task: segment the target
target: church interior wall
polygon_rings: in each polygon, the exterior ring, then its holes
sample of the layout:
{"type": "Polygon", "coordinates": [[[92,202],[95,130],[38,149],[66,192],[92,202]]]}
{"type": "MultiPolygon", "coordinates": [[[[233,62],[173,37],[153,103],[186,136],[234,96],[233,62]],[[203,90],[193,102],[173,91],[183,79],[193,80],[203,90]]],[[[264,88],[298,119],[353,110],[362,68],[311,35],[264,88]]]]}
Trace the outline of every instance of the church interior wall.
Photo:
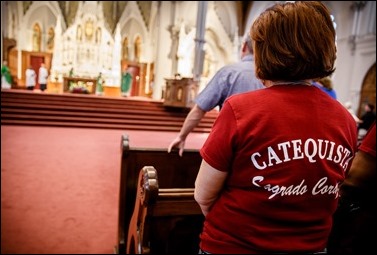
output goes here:
{"type": "Polygon", "coordinates": [[[374,1],[367,1],[369,2],[365,3],[365,7],[361,9],[361,11],[360,16],[365,17],[360,19],[360,21],[358,25],[358,34],[362,36],[364,35],[375,34],[376,30],[376,2],[374,1]]]}
{"type": "Polygon", "coordinates": [[[341,1],[337,2],[331,1],[325,2],[329,7],[335,18],[337,37],[337,51],[336,70],[333,76],[334,86],[337,92],[339,101],[343,103],[347,102],[351,102],[355,112],[357,112],[363,103],[360,94],[362,89],[365,76],[370,68],[376,61],[376,47],[375,26],[376,22],[375,17],[375,2],[364,2],[367,4],[360,9],[359,17],[355,17],[355,9],[352,5],[353,1],[341,1]],[[369,28],[374,26],[374,30],[369,28]],[[372,14],[374,11],[374,19],[372,14]]]}
{"type": "MultiPolygon", "coordinates": [[[[23,18],[22,24],[25,24],[21,28],[21,32],[18,37],[21,39],[22,37],[27,38],[33,38],[33,28],[34,24],[38,24],[41,29],[41,51],[46,51],[46,45],[45,43],[48,35],[47,34],[48,29],[52,24],[56,24],[56,15],[52,12],[51,7],[40,2],[31,5],[29,10],[28,10],[23,18]],[[43,13],[43,15],[40,14],[43,13]]],[[[20,47],[24,50],[33,51],[32,40],[26,40],[18,40],[20,47]]]]}
{"type": "MultiPolygon", "coordinates": [[[[137,20],[133,18],[127,21],[124,25],[122,30],[123,38],[126,37],[129,39],[128,51],[129,53],[129,60],[135,61],[136,57],[134,45],[137,38],[141,38],[142,44],[142,49],[145,49],[146,43],[147,38],[149,38],[142,24],[137,20]]],[[[140,61],[142,62],[146,62],[145,50],[141,50],[141,56],[140,61]]]]}
{"type": "Polygon", "coordinates": [[[360,88],[360,84],[351,84],[352,76],[355,74],[351,71],[354,65],[353,63],[355,56],[352,52],[351,47],[350,40],[349,36],[351,31],[353,19],[353,12],[349,3],[345,2],[325,2],[330,9],[334,16],[334,20],[336,24],[337,42],[337,57],[335,65],[336,66],[336,70],[332,77],[334,81],[334,87],[337,93],[338,98],[340,98],[343,102],[347,101],[351,102],[354,107],[359,103],[357,101],[360,88]],[[341,88],[345,87],[345,84],[348,84],[348,89],[346,90],[341,88]],[[349,60],[354,59],[351,61],[349,60]]]}

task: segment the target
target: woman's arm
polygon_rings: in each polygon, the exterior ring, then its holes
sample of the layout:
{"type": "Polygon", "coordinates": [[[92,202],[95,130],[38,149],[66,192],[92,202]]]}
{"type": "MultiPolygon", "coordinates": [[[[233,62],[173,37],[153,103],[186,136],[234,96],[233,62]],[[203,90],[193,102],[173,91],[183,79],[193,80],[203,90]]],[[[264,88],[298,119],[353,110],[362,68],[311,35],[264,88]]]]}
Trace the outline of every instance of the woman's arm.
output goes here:
{"type": "Polygon", "coordinates": [[[194,195],[195,199],[200,206],[203,213],[206,216],[210,209],[213,204],[219,196],[221,191],[223,187],[228,174],[227,172],[220,171],[212,167],[204,160],[202,161],[199,172],[196,179],[195,186],[195,190],[194,195]]]}

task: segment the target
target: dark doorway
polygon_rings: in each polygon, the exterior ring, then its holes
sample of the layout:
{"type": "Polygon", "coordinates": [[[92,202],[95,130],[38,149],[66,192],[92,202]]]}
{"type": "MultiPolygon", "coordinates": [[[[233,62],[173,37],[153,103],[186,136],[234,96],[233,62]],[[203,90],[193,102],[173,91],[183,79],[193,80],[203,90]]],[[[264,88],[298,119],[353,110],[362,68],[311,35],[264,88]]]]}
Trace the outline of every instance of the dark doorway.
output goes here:
{"type": "Polygon", "coordinates": [[[45,57],[43,56],[30,56],[30,64],[36,73],[37,75],[36,81],[37,81],[35,88],[35,89],[39,89],[40,87],[40,86],[38,82],[39,69],[42,63],[44,63],[45,59],[45,57]]]}

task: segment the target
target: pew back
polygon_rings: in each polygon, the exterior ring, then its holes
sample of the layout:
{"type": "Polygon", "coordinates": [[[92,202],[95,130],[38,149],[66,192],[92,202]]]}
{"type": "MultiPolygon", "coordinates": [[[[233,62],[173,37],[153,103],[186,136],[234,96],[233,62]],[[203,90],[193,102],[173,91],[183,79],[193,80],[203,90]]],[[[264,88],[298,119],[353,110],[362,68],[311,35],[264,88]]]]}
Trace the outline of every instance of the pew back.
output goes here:
{"type": "Polygon", "coordinates": [[[179,156],[178,151],[173,151],[169,154],[166,148],[142,148],[130,147],[128,134],[123,134],[121,141],[121,149],[122,155],[121,164],[120,183],[119,206],[118,235],[118,246],[117,248],[119,253],[125,253],[129,226],[134,209],[137,192],[138,179],[140,170],[145,166],[152,166],[158,169],[159,189],[184,188],[194,188],[195,181],[202,159],[197,149],[185,150],[182,157],[179,156]]]}

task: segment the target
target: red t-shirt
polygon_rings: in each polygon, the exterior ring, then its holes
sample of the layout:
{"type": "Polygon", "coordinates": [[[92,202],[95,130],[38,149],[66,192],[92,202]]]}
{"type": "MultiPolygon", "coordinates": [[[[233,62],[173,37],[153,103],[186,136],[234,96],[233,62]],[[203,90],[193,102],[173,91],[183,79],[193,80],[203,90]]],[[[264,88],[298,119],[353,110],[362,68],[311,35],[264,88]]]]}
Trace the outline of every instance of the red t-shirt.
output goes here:
{"type": "Polygon", "coordinates": [[[332,223],[332,215],[336,208],[338,195],[338,185],[344,178],[344,174],[349,168],[357,147],[357,131],[352,116],[340,103],[313,86],[299,85],[278,85],[265,89],[232,96],[226,102],[213,126],[212,130],[201,151],[202,158],[217,170],[230,172],[220,197],[214,204],[206,218],[201,236],[201,249],[213,253],[253,253],[322,251],[325,247],[332,223]]]}
{"type": "Polygon", "coordinates": [[[359,151],[360,150],[371,155],[371,156],[376,157],[376,123],[374,122],[368,131],[368,133],[366,134],[359,147],[359,151]]]}

